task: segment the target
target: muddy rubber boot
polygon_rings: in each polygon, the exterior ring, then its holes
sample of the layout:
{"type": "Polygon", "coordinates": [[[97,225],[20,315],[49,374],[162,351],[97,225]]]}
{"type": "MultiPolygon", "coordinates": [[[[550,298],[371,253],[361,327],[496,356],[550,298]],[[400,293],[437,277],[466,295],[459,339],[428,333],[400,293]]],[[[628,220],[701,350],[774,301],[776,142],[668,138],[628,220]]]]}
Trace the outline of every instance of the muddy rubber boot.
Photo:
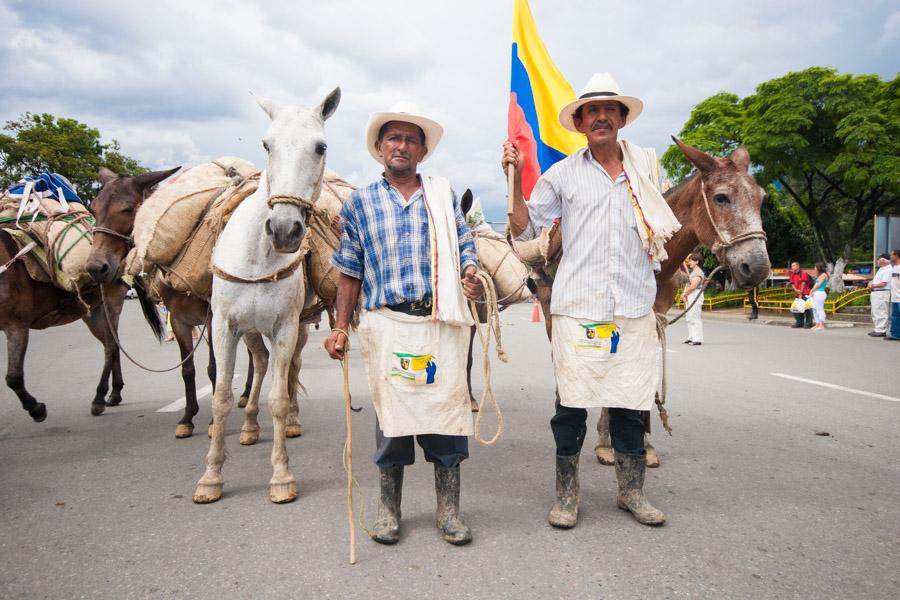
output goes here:
{"type": "Polygon", "coordinates": [[[637,454],[625,454],[616,452],[616,463],[615,467],[618,484],[618,491],[617,504],[620,509],[631,512],[635,519],[639,522],[646,525],[662,525],[666,519],[665,514],[654,508],[648,501],[643,492],[645,468],[645,457],[637,454]]]}
{"type": "Polygon", "coordinates": [[[577,521],[580,498],[580,488],[578,474],[579,454],[571,456],[556,456],[556,499],[548,517],[548,522],[554,527],[567,529],[575,527],[577,521]]]}
{"type": "Polygon", "coordinates": [[[472,533],[459,514],[460,482],[460,467],[448,468],[436,463],[434,467],[435,473],[435,486],[437,502],[436,527],[441,530],[443,539],[452,545],[464,545],[472,541],[472,533]]]}
{"type": "Polygon", "coordinates": [[[385,468],[380,468],[380,500],[377,518],[371,533],[372,540],[384,544],[395,544],[399,539],[399,535],[401,515],[401,501],[404,466],[399,466],[385,468]]]}

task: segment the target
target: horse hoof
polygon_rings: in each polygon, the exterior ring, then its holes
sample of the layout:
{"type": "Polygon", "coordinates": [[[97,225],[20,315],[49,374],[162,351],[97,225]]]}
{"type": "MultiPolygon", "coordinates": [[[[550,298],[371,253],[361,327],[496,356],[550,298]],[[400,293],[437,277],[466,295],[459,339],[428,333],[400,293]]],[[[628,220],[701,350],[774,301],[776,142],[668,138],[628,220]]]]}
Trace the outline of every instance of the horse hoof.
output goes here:
{"type": "Polygon", "coordinates": [[[298,424],[290,424],[285,426],[285,434],[287,438],[294,438],[299,437],[303,435],[303,430],[302,425],[298,424]]]}
{"type": "Polygon", "coordinates": [[[240,445],[253,445],[257,443],[259,439],[259,430],[255,431],[241,431],[239,441],[240,445]]]}
{"type": "Polygon", "coordinates": [[[239,408],[245,408],[247,404],[249,399],[248,396],[244,396],[242,395],[239,400],[238,405],[239,408]]]}
{"type": "Polygon", "coordinates": [[[603,465],[610,466],[615,465],[615,458],[613,449],[608,447],[599,446],[595,448],[596,457],[599,463],[603,465]]]}
{"type": "Polygon", "coordinates": [[[471,412],[476,413],[477,413],[479,409],[478,407],[478,403],[473,399],[470,400],[471,412]]]}
{"type": "Polygon", "coordinates": [[[176,427],[175,435],[176,439],[182,439],[191,437],[194,429],[194,426],[191,424],[182,424],[178,423],[176,427]]]}
{"type": "Polygon", "coordinates": [[[106,407],[105,403],[93,403],[91,406],[91,414],[94,416],[99,416],[104,412],[106,407]]]}
{"type": "Polygon", "coordinates": [[[295,500],[297,496],[296,482],[289,482],[291,483],[277,484],[269,484],[269,498],[273,503],[282,504],[289,503],[295,500]]]}
{"type": "Polygon", "coordinates": [[[656,448],[648,447],[646,449],[645,462],[647,468],[658,468],[660,465],[659,457],[655,449],[656,448]]]}
{"type": "Polygon", "coordinates": [[[36,423],[42,422],[46,419],[47,415],[47,411],[45,403],[37,403],[34,408],[29,411],[29,414],[36,423]]]}
{"type": "Polygon", "coordinates": [[[107,398],[106,405],[106,406],[111,407],[117,406],[121,404],[122,400],[121,396],[110,396],[108,400],[107,398]]]}
{"type": "Polygon", "coordinates": [[[208,504],[218,500],[222,497],[223,485],[222,483],[212,484],[199,483],[192,498],[192,501],[197,504],[208,504]]]}

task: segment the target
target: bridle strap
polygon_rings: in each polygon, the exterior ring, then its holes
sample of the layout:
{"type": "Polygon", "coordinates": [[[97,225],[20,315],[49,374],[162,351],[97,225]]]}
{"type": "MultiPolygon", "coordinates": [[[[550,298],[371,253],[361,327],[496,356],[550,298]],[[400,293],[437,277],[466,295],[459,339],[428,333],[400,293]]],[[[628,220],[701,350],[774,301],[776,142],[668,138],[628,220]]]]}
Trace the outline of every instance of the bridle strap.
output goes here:
{"type": "Polygon", "coordinates": [[[213,275],[221,279],[234,283],[250,284],[261,283],[272,283],[283,279],[294,273],[300,267],[305,257],[305,252],[298,252],[296,258],[288,265],[271,274],[265,276],[249,278],[240,277],[229,273],[223,270],[214,263],[211,263],[210,267],[213,275]]]}
{"type": "Polygon", "coordinates": [[[314,202],[310,200],[297,195],[287,194],[277,194],[268,196],[267,201],[269,208],[274,208],[274,204],[289,204],[294,205],[306,210],[310,210],[314,206],[314,202]]]}
{"type": "Polygon", "coordinates": [[[767,242],[767,237],[765,233],[762,229],[746,232],[732,237],[727,237],[717,225],[712,215],[709,203],[708,197],[705,191],[705,185],[701,177],[701,191],[706,212],[717,237],[717,241],[711,246],[710,250],[717,256],[722,251],[738,243],[752,239],[761,239],[767,242]]]}
{"type": "Polygon", "coordinates": [[[95,226],[92,229],[92,233],[102,233],[118,238],[122,240],[127,244],[129,248],[134,246],[134,241],[132,236],[126,235],[105,227],[95,226]]]}

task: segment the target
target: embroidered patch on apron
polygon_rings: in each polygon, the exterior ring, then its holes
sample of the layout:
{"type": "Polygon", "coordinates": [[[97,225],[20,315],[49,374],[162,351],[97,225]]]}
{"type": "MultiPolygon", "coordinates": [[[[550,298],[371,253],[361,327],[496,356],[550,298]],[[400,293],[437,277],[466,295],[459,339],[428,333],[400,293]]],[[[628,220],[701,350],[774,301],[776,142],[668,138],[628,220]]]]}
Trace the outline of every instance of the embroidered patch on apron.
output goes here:
{"type": "Polygon", "coordinates": [[[393,379],[423,385],[434,384],[436,379],[437,364],[434,358],[431,354],[420,355],[400,352],[394,352],[393,355],[390,376],[393,379]]]}
{"type": "Polygon", "coordinates": [[[576,340],[575,345],[576,352],[580,354],[616,354],[620,337],[620,333],[614,322],[608,323],[599,323],[579,324],[583,331],[583,335],[576,340]]]}

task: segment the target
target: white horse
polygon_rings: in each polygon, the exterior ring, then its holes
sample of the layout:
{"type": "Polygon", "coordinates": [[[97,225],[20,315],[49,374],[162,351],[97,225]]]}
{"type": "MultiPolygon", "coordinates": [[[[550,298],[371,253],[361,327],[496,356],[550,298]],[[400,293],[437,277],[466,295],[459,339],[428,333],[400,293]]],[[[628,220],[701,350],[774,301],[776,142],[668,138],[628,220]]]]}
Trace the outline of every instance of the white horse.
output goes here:
{"type": "MultiPolygon", "coordinates": [[[[213,256],[212,329],[218,377],[212,402],[213,420],[211,441],[206,460],[206,471],[198,483],[193,499],[195,503],[212,503],[221,497],[223,488],[221,469],[225,459],[224,442],[225,425],[233,403],[232,385],[237,343],[243,336],[254,357],[255,370],[265,372],[267,364],[262,336],[268,338],[274,363],[273,379],[268,402],[274,425],[274,435],[271,459],[273,474],[269,484],[269,497],[275,503],[286,503],[296,499],[296,481],[289,469],[286,447],[286,428],[299,425],[296,396],[299,385],[300,353],[308,338],[307,326],[300,323],[301,312],[311,295],[303,274],[300,247],[307,230],[307,215],[320,192],[325,164],[326,149],[324,123],[335,111],[340,100],[340,89],[336,88],[315,108],[281,106],[260,97],[256,100],[272,121],[262,141],[268,155],[266,168],[257,191],[238,207],[220,236],[213,256]]],[[[242,444],[258,436],[255,403],[248,403],[245,423],[242,432],[242,444]]]]}

